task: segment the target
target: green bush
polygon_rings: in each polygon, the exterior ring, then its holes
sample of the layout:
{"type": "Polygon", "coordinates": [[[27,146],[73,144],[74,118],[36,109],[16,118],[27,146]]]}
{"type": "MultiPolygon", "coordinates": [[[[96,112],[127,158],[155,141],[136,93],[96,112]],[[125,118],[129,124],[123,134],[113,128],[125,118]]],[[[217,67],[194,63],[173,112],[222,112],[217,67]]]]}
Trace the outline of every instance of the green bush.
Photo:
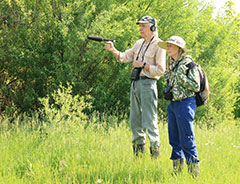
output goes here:
{"type": "Polygon", "coordinates": [[[50,123],[51,124],[56,124],[75,123],[80,123],[85,124],[86,122],[87,116],[84,112],[84,110],[89,109],[92,107],[90,102],[88,102],[90,98],[90,96],[84,96],[80,97],[79,95],[72,96],[72,88],[69,84],[67,88],[66,88],[61,85],[60,86],[60,87],[49,96],[39,99],[43,107],[41,109],[41,116],[44,117],[44,121],[46,121],[50,123]]]}

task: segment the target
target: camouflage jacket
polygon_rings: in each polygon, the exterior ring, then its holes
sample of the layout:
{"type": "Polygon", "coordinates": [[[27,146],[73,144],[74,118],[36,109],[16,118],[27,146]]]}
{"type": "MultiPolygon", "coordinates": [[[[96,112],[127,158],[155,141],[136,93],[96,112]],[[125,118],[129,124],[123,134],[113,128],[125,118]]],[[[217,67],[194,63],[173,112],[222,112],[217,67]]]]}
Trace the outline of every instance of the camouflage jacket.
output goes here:
{"type": "Polygon", "coordinates": [[[179,101],[184,99],[188,97],[194,96],[196,92],[200,90],[200,78],[199,73],[196,67],[193,68],[189,70],[187,66],[185,66],[191,62],[192,62],[191,56],[186,54],[187,53],[183,53],[179,59],[175,62],[174,60],[170,61],[170,70],[166,70],[164,74],[165,78],[167,82],[168,86],[172,86],[172,90],[171,91],[173,95],[173,97],[172,101],[179,101]],[[188,69],[189,71],[187,77],[187,73],[188,69]]]}

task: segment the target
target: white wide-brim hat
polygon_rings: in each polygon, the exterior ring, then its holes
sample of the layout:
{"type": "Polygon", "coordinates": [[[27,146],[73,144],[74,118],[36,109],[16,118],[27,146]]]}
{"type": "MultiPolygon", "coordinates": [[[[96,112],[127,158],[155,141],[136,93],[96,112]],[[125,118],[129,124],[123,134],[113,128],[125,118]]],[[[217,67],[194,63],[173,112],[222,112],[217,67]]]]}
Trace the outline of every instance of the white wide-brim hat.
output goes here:
{"type": "Polygon", "coordinates": [[[183,49],[185,53],[186,52],[191,52],[191,51],[190,49],[186,49],[185,46],[186,43],[184,42],[186,41],[182,40],[184,39],[178,36],[171,36],[169,40],[165,42],[163,41],[159,41],[158,43],[159,47],[163,49],[167,49],[167,44],[170,43],[175,45],[183,49]]]}

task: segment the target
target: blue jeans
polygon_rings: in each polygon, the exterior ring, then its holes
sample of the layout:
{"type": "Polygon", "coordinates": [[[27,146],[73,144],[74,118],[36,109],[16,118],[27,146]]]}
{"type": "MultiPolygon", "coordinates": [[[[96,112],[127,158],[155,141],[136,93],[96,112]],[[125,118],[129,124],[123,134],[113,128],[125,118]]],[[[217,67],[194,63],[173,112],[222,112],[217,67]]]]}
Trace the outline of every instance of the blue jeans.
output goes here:
{"type": "Polygon", "coordinates": [[[172,151],[171,158],[169,158],[173,160],[177,159],[181,159],[185,157],[188,165],[192,162],[199,162],[198,156],[195,139],[194,132],[194,118],[196,111],[196,106],[195,97],[190,97],[180,101],[173,101],[169,104],[167,108],[168,114],[168,124],[169,142],[172,147],[172,151]]]}

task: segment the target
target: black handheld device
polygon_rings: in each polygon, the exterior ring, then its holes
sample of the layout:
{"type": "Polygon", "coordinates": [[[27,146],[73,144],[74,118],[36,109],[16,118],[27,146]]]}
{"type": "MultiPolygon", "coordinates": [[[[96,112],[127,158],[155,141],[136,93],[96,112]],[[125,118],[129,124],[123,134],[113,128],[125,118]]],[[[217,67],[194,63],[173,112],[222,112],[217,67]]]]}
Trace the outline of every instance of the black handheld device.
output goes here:
{"type": "Polygon", "coordinates": [[[118,42],[116,40],[108,39],[103,38],[98,36],[88,36],[87,38],[91,40],[102,42],[100,41],[105,41],[118,42]]]}

